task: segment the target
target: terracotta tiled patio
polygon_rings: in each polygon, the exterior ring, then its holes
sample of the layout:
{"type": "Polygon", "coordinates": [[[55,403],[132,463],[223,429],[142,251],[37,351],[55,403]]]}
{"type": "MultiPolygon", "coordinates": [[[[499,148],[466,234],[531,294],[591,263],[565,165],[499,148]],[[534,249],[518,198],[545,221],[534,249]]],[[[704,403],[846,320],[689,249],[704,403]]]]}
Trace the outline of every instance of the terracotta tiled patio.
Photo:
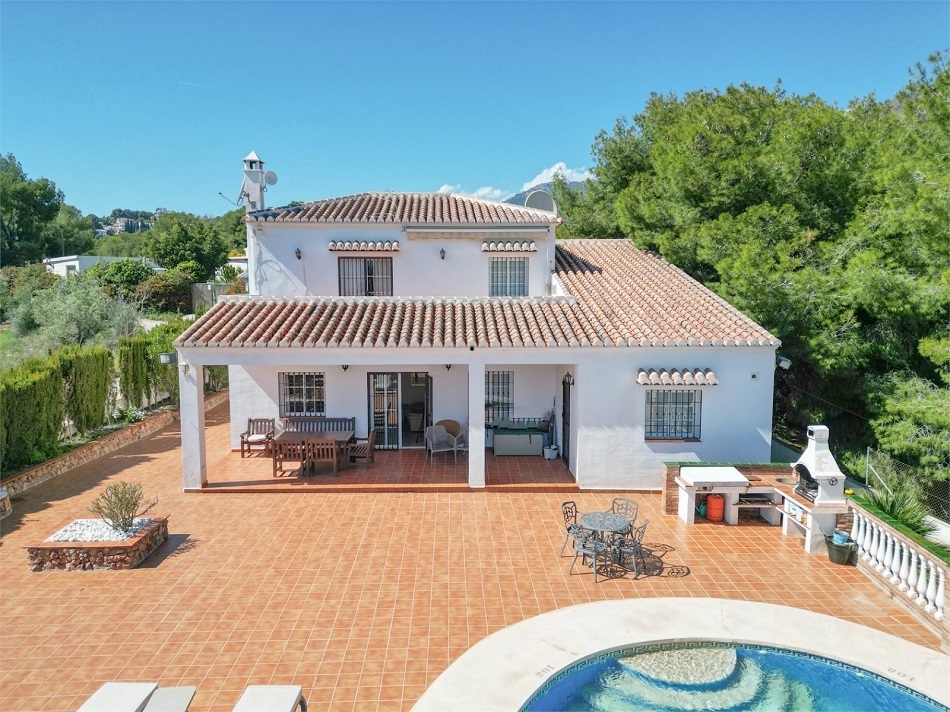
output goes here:
{"type": "MultiPolygon", "coordinates": [[[[574,487],[558,462],[516,460],[490,465],[488,492],[450,491],[464,479],[465,464],[425,466],[420,453],[381,453],[377,474],[350,472],[335,483],[352,491],[328,491],[319,483],[281,482],[282,491],[182,493],[178,426],[173,427],[15,497],[13,514],[2,521],[0,553],[0,710],[74,710],[105,681],[118,680],[197,685],[192,710],[230,710],[247,684],[302,684],[311,710],[406,710],[450,663],[475,642],[508,625],[556,608],[605,599],[676,596],[688,607],[690,597],[707,596],[786,604],[858,622],[937,650],[936,637],[895,606],[854,568],[832,565],[825,556],[808,556],[778,529],[749,519],[736,527],[702,522],[691,527],[659,512],[659,494],[636,494],[642,518],[651,519],[646,543],[653,551],[651,575],[594,581],[590,571],[569,577],[570,558],[558,558],[563,538],[559,506],[569,496],[585,511],[608,509],[613,494],[557,491],[574,487]],[[24,545],[48,535],[68,518],[87,516],[88,503],[109,482],[121,479],[141,482],[148,496],[159,500],[154,512],[170,514],[170,541],[140,568],[124,572],[29,572],[24,545]],[[414,488],[415,478],[444,483],[417,491],[365,491],[393,482],[414,488]],[[521,479],[552,477],[544,487],[532,491],[521,479]]],[[[269,461],[228,453],[226,405],[208,413],[210,481],[221,487],[271,479],[269,461]]]]}

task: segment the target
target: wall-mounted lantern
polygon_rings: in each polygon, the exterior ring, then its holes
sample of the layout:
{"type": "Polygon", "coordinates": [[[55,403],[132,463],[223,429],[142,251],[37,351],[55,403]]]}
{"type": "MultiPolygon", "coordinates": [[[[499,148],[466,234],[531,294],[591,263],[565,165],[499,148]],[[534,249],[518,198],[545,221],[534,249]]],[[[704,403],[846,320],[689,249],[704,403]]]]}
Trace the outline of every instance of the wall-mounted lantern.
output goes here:
{"type": "Polygon", "coordinates": [[[350,366],[345,364],[340,367],[343,369],[343,370],[345,373],[348,369],[349,367],[350,366]]]}
{"type": "Polygon", "coordinates": [[[299,261],[302,257],[302,253],[300,249],[301,248],[297,248],[294,254],[299,261]]]}
{"type": "Polygon", "coordinates": [[[446,253],[445,249],[443,247],[440,251],[440,257],[443,261],[445,259],[446,253]]]}

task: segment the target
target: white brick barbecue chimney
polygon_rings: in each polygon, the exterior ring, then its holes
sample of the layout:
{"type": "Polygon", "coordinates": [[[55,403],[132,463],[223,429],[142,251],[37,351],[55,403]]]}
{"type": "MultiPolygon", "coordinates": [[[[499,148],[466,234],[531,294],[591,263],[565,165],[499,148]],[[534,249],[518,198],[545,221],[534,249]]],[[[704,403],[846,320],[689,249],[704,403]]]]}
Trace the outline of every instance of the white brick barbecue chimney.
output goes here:
{"type": "Polygon", "coordinates": [[[839,468],[828,446],[829,431],[828,427],[823,425],[814,425],[807,428],[808,443],[805,451],[793,466],[795,470],[803,469],[818,483],[818,491],[814,501],[816,505],[845,505],[844,489],[845,477],[839,468]]]}

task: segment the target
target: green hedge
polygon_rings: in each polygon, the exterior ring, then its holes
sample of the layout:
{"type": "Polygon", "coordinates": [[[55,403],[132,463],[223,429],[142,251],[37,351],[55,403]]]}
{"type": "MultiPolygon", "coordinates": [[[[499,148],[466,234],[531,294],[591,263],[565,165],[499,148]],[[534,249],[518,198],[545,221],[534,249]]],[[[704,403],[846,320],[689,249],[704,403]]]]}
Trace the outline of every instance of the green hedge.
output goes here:
{"type": "Polygon", "coordinates": [[[109,395],[113,374],[113,356],[107,348],[101,347],[80,348],[74,345],[53,353],[59,364],[62,377],[66,413],[72,422],[77,432],[84,435],[104,424],[106,420],[109,395]]]}
{"type": "Polygon", "coordinates": [[[0,372],[0,455],[0,470],[6,471],[40,462],[58,454],[58,447],[65,414],[65,401],[63,395],[63,380],[57,359],[29,359],[16,367],[0,372]]]}
{"type": "Polygon", "coordinates": [[[118,355],[119,379],[119,390],[129,407],[138,408],[146,402],[150,386],[150,362],[148,351],[148,340],[143,337],[120,337],[118,355]]]}

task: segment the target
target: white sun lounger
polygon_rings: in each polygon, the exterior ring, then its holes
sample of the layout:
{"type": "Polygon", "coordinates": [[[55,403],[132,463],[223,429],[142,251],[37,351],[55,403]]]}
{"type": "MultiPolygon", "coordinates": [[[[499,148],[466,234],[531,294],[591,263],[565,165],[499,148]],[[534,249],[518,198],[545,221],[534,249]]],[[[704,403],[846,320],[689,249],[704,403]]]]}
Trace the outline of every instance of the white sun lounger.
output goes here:
{"type": "Polygon", "coordinates": [[[269,712],[294,712],[299,704],[300,712],[306,712],[307,708],[306,703],[302,695],[302,687],[295,685],[252,685],[247,687],[238,702],[233,709],[233,712],[261,712],[265,710],[269,712]]]}
{"type": "Polygon", "coordinates": [[[196,686],[178,686],[174,687],[160,687],[153,692],[143,712],[186,712],[196,692],[196,686]]]}
{"type": "Polygon", "coordinates": [[[104,684],[79,708],[78,712],[143,712],[150,697],[157,687],[157,683],[125,682],[109,682],[104,684]]]}

